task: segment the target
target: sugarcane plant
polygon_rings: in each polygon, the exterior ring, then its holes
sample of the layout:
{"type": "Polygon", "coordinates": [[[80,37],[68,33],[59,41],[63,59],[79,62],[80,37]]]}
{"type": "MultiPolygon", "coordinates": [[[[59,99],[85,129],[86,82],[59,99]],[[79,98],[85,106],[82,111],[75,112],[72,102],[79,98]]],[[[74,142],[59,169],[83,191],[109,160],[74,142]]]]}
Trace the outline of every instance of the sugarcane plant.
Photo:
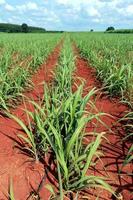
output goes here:
{"type": "Polygon", "coordinates": [[[72,35],[72,38],[78,47],[80,51],[81,56],[87,59],[92,66],[96,68],[96,73],[97,77],[103,84],[103,88],[108,92],[111,97],[114,96],[120,96],[122,100],[126,100],[127,101],[132,105],[133,105],[133,88],[132,84],[133,80],[133,45],[131,45],[133,40],[132,36],[116,35],[109,35],[97,33],[93,34],[89,33],[84,33],[76,34],[76,33],[72,35]]]}
{"type": "Polygon", "coordinates": [[[27,87],[32,86],[30,79],[33,73],[35,73],[42,63],[46,61],[46,59],[55,46],[60,40],[62,36],[60,35],[62,34],[48,35],[46,34],[45,36],[40,34],[34,35],[35,34],[30,34],[26,36],[22,34],[18,35],[14,34],[13,35],[1,34],[0,41],[0,45],[2,45],[3,52],[0,56],[0,106],[0,110],[8,110],[9,107],[13,107],[17,104],[18,98],[18,97],[22,96],[20,95],[27,87]]]}
{"type": "Polygon", "coordinates": [[[94,133],[96,132],[86,133],[86,125],[96,119],[100,121],[100,116],[105,114],[97,112],[95,115],[92,111],[95,107],[92,101],[92,96],[97,92],[95,88],[91,89],[85,97],[83,93],[84,89],[84,84],[77,86],[76,91],[72,93],[72,87],[74,83],[73,75],[75,67],[74,62],[75,58],[73,54],[71,44],[69,38],[66,38],[63,49],[61,53],[57,68],[54,73],[55,74],[55,78],[51,85],[44,84],[44,94],[41,103],[31,102],[34,107],[34,112],[26,111],[28,122],[28,126],[15,116],[11,116],[24,130],[26,134],[21,134],[17,135],[25,142],[25,148],[31,152],[35,160],[39,161],[41,156],[45,159],[45,154],[52,154],[56,166],[55,173],[58,177],[58,181],[59,195],[60,200],[64,200],[64,195],[69,196],[69,192],[76,192],[85,188],[100,187],[105,189],[112,193],[114,193],[111,187],[105,182],[104,177],[95,176],[91,174],[89,170],[95,163],[95,158],[99,158],[101,154],[98,150],[102,140],[105,138],[105,133],[94,133]],[[89,143],[85,143],[85,138],[89,137],[89,143]],[[89,106],[90,110],[88,112],[85,108],[89,106]]]}
{"type": "Polygon", "coordinates": [[[123,141],[126,142],[124,141],[129,141],[129,145],[127,146],[131,145],[130,146],[126,154],[124,162],[122,168],[127,165],[131,163],[132,163],[133,159],[133,143],[132,145],[133,137],[133,112],[129,112],[121,119],[119,120],[122,122],[124,122],[125,130],[127,134],[124,138],[123,141]]]}

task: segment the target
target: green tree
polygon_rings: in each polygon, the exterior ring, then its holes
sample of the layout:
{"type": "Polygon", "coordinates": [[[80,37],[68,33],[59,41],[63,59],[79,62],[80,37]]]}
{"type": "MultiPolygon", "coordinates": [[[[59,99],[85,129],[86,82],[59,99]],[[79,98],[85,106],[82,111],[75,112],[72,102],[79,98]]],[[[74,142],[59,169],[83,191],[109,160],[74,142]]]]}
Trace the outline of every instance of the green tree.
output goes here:
{"type": "Polygon", "coordinates": [[[114,31],[115,29],[115,28],[111,26],[107,28],[106,31],[114,31]]]}
{"type": "Polygon", "coordinates": [[[21,26],[21,31],[25,33],[27,33],[29,29],[27,24],[23,23],[21,26]]]}

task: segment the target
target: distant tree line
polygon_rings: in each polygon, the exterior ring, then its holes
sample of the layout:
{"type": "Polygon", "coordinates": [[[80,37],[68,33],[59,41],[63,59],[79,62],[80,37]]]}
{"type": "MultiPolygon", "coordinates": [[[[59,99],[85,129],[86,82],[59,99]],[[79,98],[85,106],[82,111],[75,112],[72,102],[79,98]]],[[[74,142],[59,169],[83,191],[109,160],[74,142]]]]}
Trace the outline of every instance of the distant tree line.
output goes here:
{"type": "Polygon", "coordinates": [[[0,23],[0,32],[14,33],[18,33],[22,32],[26,33],[30,32],[30,33],[34,32],[32,33],[41,32],[46,32],[46,30],[44,28],[36,27],[29,26],[26,24],[25,23],[21,25],[12,24],[4,23],[0,23]]]}
{"type": "Polygon", "coordinates": [[[115,29],[115,28],[111,26],[112,27],[108,27],[105,32],[110,33],[121,33],[123,34],[126,33],[124,34],[129,33],[133,33],[133,29],[115,29]]]}
{"type": "Polygon", "coordinates": [[[0,32],[13,33],[40,33],[51,32],[49,33],[64,32],[62,31],[46,31],[46,29],[38,27],[29,26],[25,23],[24,23],[21,25],[12,24],[6,23],[0,23],[0,32]]]}
{"type": "Polygon", "coordinates": [[[45,31],[48,33],[63,33],[65,31],[58,31],[54,30],[45,31]]]}

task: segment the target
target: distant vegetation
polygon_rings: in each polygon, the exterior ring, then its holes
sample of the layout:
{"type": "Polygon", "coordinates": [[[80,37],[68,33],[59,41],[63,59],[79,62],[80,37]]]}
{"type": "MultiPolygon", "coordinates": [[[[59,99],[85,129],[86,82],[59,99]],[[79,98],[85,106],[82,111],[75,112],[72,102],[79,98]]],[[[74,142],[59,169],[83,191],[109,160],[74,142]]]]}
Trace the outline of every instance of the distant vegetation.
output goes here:
{"type": "Polygon", "coordinates": [[[46,29],[38,27],[29,26],[25,23],[24,23],[21,25],[12,24],[6,23],[0,23],[0,32],[13,33],[43,33],[48,32],[52,33],[59,32],[64,32],[62,31],[46,31],[46,29]]]}
{"type": "Polygon", "coordinates": [[[107,33],[126,33],[124,34],[129,33],[133,33],[133,29],[116,29],[113,27],[108,27],[106,30],[107,33]]]}
{"type": "Polygon", "coordinates": [[[106,31],[114,31],[115,29],[115,28],[111,26],[107,28],[106,31]]]}
{"type": "Polygon", "coordinates": [[[21,26],[21,31],[25,33],[28,33],[29,32],[29,28],[27,24],[23,23],[21,26]]]}
{"type": "Polygon", "coordinates": [[[129,33],[133,33],[133,29],[117,29],[119,30],[109,31],[109,33],[126,33],[124,34],[129,33]]]}
{"type": "Polygon", "coordinates": [[[37,27],[28,26],[27,24],[18,25],[14,24],[2,23],[0,23],[0,32],[15,33],[24,32],[28,32],[32,33],[33,31],[33,33],[38,32],[45,32],[47,31],[43,28],[37,27]]]}

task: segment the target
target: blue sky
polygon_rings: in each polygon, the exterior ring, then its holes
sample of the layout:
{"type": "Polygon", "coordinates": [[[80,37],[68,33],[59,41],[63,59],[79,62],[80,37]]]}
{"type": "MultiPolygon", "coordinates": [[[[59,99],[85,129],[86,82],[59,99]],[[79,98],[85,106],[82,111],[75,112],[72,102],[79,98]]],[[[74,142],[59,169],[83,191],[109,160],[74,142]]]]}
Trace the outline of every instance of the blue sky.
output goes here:
{"type": "Polygon", "coordinates": [[[88,30],[92,29],[97,30],[105,30],[109,26],[113,26],[117,28],[133,28],[133,0],[0,0],[0,22],[13,23],[19,24],[26,23],[29,25],[43,27],[49,30],[64,30],[73,31],[88,30]]]}

